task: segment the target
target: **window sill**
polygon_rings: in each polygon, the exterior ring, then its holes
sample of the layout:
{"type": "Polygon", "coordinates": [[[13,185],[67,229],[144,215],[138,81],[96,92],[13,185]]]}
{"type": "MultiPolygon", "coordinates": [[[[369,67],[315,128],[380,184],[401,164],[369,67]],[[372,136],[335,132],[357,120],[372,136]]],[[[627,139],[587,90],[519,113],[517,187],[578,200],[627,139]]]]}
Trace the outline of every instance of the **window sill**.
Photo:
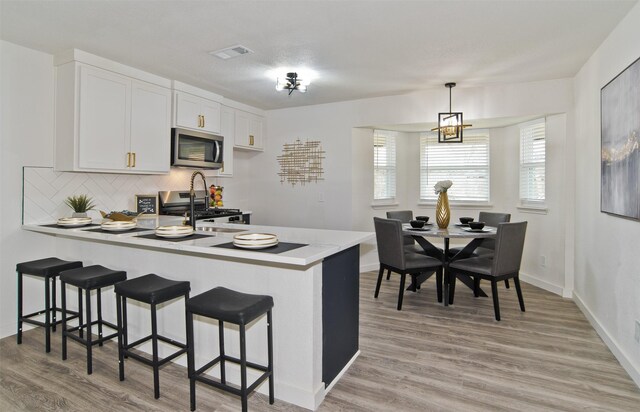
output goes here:
{"type": "Polygon", "coordinates": [[[539,214],[543,214],[544,215],[548,214],[548,208],[544,205],[516,205],[517,209],[523,213],[539,214]]]}
{"type": "Polygon", "coordinates": [[[394,202],[392,203],[375,203],[375,202],[371,204],[371,208],[374,209],[386,209],[395,208],[399,206],[399,203],[394,202]]]}
{"type": "MultiPolygon", "coordinates": [[[[493,204],[485,203],[475,203],[477,204],[469,203],[450,203],[450,209],[493,209],[493,204]]],[[[436,203],[426,202],[418,202],[418,207],[436,207],[436,203]]]]}

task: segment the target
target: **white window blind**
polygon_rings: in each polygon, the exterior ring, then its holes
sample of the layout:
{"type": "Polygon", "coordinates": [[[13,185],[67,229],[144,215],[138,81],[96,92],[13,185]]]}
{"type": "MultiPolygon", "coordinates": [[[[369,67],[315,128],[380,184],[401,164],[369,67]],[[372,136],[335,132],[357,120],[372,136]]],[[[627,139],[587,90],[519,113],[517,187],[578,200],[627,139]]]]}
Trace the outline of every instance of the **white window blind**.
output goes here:
{"type": "Polygon", "coordinates": [[[520,125],[520,200],[522,204],[544,204],[545,200],[545,160],[546,156],[545,141],[545,118],[525,123],[520,125]]]}
{"type": "Polygon", "coordinates": [[[434,192],[434,185],[441,180],[450,180],[454,183],[448,191],[449,201],[455,203],[489,203],[490,185],[489,137],[488,130],[469,130],[464,133],[463,143],[438,143],[436,133],[422,133],[420,139],[420,201],[433,202],[437,201],[437,196],[434,192]]]}
{"type": "Polygon", "coordinates": [[[386,131],[381,131],[375,130],[374,135],[374,201],[390,201],[395,199],[396,195],[396,138],[395,133],[386,131]]]}

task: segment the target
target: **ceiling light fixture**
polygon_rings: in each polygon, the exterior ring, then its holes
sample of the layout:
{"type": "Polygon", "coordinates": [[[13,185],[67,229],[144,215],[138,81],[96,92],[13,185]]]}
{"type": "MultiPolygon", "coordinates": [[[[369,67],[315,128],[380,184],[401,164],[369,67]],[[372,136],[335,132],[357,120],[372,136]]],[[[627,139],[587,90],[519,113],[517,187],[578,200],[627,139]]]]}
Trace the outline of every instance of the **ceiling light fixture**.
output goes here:
{"type": "Polygon", "coordinates": [[[296,72],[288,72],[285,77],[282,81],[279,77],[276,82],[276,90],[279,91],[287,90],[290,92],[287,94],[291,95],[294,90],[304,93],[307,91],[307,87],[308,83],[299,78],[296,72]]]}
{"type": "Polygon", "coordinates": [[[463,124],[463,112],[452,112],[451,97],[451,89],[456,86],[456,83],[445,83],[445,87],[449,88],[449,100],[450,104],[448,113],[438,113],[438,127],[430,130],[434,131],[438,130],[438,143],[463,143],[463,129],[472,125],[468,124],[463,124]]]}

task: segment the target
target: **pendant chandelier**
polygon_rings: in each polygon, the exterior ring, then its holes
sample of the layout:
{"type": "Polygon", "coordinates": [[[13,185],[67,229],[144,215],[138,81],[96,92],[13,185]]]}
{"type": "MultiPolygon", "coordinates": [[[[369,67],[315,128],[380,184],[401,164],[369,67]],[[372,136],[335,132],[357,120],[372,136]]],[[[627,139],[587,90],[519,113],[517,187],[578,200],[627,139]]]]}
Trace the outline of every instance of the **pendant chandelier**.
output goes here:
{"type": "Polygon", "coordinates": [[[472,125],[468,124],[463,124],[463,112],[452,112],[451,97],[451,89],[456,86],[456,83],[445,83],[445,87],[449,88],[449,112],[443,113],[442,112],[438,114],[438,127],[430,130],[433,131],[438,131],[438,143],[463,143],[463,129],[472,125]]]}
{"type": "Polygon", "coordinates": [[[307,90],[307,86],[308,82],[304,82],[303,80],[299,78],[296,72],[289,72],[283,81],[278,77],[276,85],[276,90],[279,91],[288,90],[290,95],[296,90],[304,94],[307,90]]]}

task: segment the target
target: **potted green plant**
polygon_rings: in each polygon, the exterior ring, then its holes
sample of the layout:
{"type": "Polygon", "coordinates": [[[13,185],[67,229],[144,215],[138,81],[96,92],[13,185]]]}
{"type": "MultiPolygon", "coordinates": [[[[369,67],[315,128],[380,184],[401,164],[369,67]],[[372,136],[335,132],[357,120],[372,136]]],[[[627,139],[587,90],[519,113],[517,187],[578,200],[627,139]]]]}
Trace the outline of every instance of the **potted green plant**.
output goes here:
{"type": "Polygon", "coordinates": [[[95,206],[93,203],[93,199],[83,194],[82,195],[72,196],[67,197],[64,202],[67,205],[74,210],[73,217],[87,217],[87,211],[92,210],[95,206]]]}

